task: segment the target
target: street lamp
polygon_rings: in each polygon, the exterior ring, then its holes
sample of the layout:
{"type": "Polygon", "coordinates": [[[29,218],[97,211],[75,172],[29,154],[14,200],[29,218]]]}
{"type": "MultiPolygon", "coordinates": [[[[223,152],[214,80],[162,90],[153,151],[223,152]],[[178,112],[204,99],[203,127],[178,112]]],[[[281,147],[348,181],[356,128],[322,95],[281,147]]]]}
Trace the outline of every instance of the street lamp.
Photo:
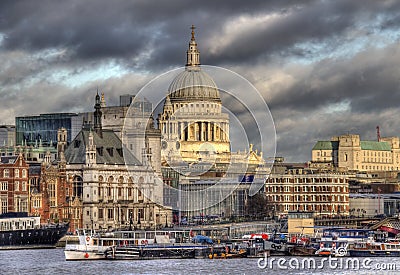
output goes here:
{"type": "Polygon", "coordinates": [[[276,207],[272,206],[272,220],[275,220],[275,208],[276,207]]]}
{"type": "Polygon", "coordinates": [[[129,230],[132,231],[132,226],[133,222],[132,217],[132,210],[129,210],[129,221],[130,225],[129,226],[129,230]]]}

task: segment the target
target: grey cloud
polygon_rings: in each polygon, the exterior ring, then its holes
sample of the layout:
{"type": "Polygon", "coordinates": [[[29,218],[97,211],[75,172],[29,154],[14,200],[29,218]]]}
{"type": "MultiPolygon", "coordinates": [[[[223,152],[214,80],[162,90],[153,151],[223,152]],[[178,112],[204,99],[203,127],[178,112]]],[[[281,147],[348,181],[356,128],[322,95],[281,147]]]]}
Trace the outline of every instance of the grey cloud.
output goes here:
{"type": "Polygon", "coordinates": [[[4,66],[0,69],[0,116],[3,123],[13,123],[10,117],[25,114],[36,114],[42,112],[92,110],[92,102],[96,87],[105,92],[109,104],[117,104],[119,95],[125,93],[135,93],[153,76],[169,68],[184,65],[191,24],[196,24],[202,64],[218,65],[235,68],[259,87],[270,107],[276,123],[278,138],[278,154],[285,156],[290,160],[305,161],[310,158],[309,153],[315,141],[346,132],[356,132],[366,139],[374,138],[375,126],[380,124],[384,135],[399,135],[400,126],[396,119],[400,97],[399,70],[400,51],[397,45],[377,49],[372,45],[359,51],[355,56],[338,59],[326,57],[306,65],[290,64],[291,60],[301,57],[312,59],[316,53],[312,48],[297,47],[302,43],[317,44],[324,42],[332,49],[361,35],[373,35],[377,31],[397,30],[400,24],[399,15],[400,3],[395,1],[294,1],[244,1],[240,0],[228,1],[93,1],[45,1],[0,1],[0,32],[6,36],[0,45],[0,57],[4,66]],[[115,79],[105,76],[73,88],[51,82],[52,72],[68,71],[65,78],[77,76],[111,60],[133,72],[115,79]],[[229,22],[242,16],[253,17],[274,13],[287,16],[277,19],[273,24],[256,26],[244,33],[228,27],[229,22]],[[266,69],[281,72],[291,78],[290,84],[286,83],[287,79],[280,80],[271,93],[262,86],[269,81],[265,73],[266,69]],[[348,102],[350,109],[340,113],[325,113],[322,109],[343,101],[348,102]],[[37,57],[44,51],[54,49],[66,52],[52,59],[37,57]],[[220,46],[214,53],[210,50],[215,44],[214,38],[220,35],[222,39],[229,39],[232,43],[220,46]],[[145,72],[146,77],[134,72],[145,72]]]}

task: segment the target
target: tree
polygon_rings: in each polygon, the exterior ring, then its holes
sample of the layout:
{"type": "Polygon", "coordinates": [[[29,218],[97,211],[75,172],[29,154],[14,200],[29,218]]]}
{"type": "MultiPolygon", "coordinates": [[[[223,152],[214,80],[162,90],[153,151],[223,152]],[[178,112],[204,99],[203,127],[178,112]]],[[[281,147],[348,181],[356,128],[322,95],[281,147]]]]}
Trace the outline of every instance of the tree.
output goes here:
{"type": "Polygon", "coordinates": [[[247,215],[256,219],[265,217],[266,216],[268,211],[267,210],[268,202],[266,196],[262,194],[258,193],[251,197],[248,197],[246,208],[246,213],[247,215]]]}

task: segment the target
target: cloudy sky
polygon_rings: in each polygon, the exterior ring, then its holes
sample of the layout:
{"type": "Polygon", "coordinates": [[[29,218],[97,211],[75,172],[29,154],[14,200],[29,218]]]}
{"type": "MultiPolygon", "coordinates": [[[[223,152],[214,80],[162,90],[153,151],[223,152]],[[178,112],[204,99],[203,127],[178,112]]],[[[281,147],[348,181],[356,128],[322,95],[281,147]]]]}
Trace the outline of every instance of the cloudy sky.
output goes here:
{"type": "Polygon", "coordinates": [[[227,68],[247,78],[261,93],[270,109],[275,122],[277,135],[277,155],[283,156],[289,161],[306,161],[310,159],[310,151],[315,141],[346,133],[360,134],[364,140],[376,139],[376,126],[380,125],[382,136],[400,135],[399,109],[400,105],[400,1],[391,0],[283,1],[242,1],[193,1],[115,0],[27,1],[1,0],[0,8],[0,124],[14,124],[14,116],[54,112],[75,112],[92,110],[95,88],[105,92],[108,105],[117,104],[119,94],[136,93],[149,80],[161,73],[184,65],[191,24],[196,25],[196,37],[201,53],[201,63],[227,68]]]}

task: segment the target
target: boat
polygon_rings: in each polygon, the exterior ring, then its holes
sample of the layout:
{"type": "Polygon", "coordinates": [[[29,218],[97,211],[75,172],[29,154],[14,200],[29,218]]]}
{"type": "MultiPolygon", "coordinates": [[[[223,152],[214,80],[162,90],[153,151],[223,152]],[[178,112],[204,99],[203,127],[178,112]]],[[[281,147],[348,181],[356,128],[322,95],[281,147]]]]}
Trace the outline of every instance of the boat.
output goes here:
{"type": "Polygon", "coordinates": [[[348,251],[349,255],[355,257],[400,257],[400,244],[398,241],[394,242],[378,242],[371,240],[367,241],[355,243],[348,251]]]}
{"type": "Polygon", "coordinates": [[[0,250],[11,249],[25,249],[48,248],[55,248],[56,244],[67,232],[69,227],[69,223],[45,224],[40,224],[40,217],[31,217],[25,212],[10,212],[8,213],[4,213],[0,215],[0,250]]]}
{"type": "Polygon", "coordinates": [[[134,260],[157,259],[184,259],[205,258],[210,248],[209,246],[205,245],[186,243],[181,244],[152,244],[146,245],[124,246],[113,246],[105,251],[105,255],[106,259],[115,260],[134,260]]]}
{"type": "Polygon", "coordinates": [[[372,231],[374,230],[366,229],[358,229],[340,228],[336,228],[332,227],[334,228],[324,228],[320,240],[322,242],[342,241],[347,242],[350,244],[352,244],[356,242],[362,242],[367,240],[372,237],[379,233],[372,231]]]}
{"type": "Polygon", "coordinates": [[[88,234],[83,230],[81,234],[81,232],[77,230],[77,234],[79,239],[79,244],[70,244],[66,243],[64,251],[65,258],[67,261],[88,260],[97,260],[106,259],[107,252],[112,250],[111,246],[104,245],[102,241],[96,237],[95,238],[92,234],[88,234]]]}
{"type": "Polygon", "coordinates": [[[187,232],[179,231],[166,231],[162,230],[156,231],[125,231],[103,232],[99,233],[91,231],[87,232],[83,230],[75,232],[79,238],[79,244],[66,244],[64,252],[66,261],[77,260],[100,260],[104,259],[119,260],[151,259],[174,258],[205,258],[208,253],[209,245],[186,243],[178,243],[177,240],[184,240],[183,236],[187,232]]]}
{"type": "Polygon", "coordinates": [[[317,249],[315,243],[315,238],[310,237],[305,235],[299,236],[294,235],[289,238],[288,237],[287,246],[287,251],[288,255],[293,256],[314,256],[317,249]]]}
{"type": "Polygon", "coordinates": [[[237,247],[233,248],[229,245],[216,245],[211,248],[208,257],[210,259],[222,259],[243,258],[248,256],[247,249],[243,247],[237,247]]]}
{"type": "Polygon", "coordinates": [[[348,243],[347,241],[321,241],[320,243],[320,247],[316,252],[315,250],[315,255],[320,256],[329,256],[342,257],[347,255],[348,243]]]}

